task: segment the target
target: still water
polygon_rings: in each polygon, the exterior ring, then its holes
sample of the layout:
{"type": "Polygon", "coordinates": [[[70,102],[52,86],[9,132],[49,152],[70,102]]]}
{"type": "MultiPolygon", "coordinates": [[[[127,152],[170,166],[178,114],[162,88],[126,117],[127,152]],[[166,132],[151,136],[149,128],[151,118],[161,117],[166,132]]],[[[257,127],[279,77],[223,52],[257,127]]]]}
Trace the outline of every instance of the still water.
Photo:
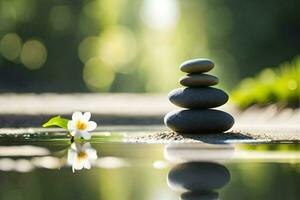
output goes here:
{"type": "Polygon", "coordinates": [[[65,138],[58,135],[50,138],[45,136],[31,137],[22,135],[23,139],[4,136],[0,137],[0,200],[38,200],[42,199],[103,200],[214,200],[218,199],[227,200],[241,199],[246,200],[286,199],[291,200],[300,199],[300,144],[214,144],[200,143],[186,144],[180,143],[158,144],[148,144],[126,143],[117,136],[107,135],[94,139],[90,142],[71,142],[65,138]]]}

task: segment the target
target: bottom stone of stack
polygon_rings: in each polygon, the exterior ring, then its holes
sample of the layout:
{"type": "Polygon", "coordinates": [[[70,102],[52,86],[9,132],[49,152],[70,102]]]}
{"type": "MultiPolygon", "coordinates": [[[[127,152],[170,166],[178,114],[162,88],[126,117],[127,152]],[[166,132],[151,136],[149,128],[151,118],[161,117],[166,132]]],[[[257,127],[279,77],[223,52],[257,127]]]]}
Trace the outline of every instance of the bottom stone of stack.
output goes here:
{"type": "Polygon", "coordinates": [[[197,133],[201,134],[210,133],[220,133],[229,130],[233,126],[234,122],[233,117],[229,114],[225,112],[217,110],[211,109],[192,109],[190,110],[181,110],[169,112],[164,119],[165,124],[171,129],[176,132],[189,134],[190,133],[197,133]]]}

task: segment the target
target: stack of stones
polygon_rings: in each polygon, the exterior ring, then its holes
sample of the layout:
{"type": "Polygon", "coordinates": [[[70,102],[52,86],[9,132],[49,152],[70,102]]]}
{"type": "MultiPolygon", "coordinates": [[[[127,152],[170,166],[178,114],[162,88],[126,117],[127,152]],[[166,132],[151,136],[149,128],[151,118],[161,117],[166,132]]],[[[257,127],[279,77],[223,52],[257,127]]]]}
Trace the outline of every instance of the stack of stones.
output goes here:
{"type": "Polygon", "coordinates": [[[218,83],[218,77],[203,73],[213,70],[214,64],[210,59],[195,59],[183,63],[180,67],[180,70],[188,74],[180,79],[180,84],[186,87],[175,89],[169,93],[169,100],[174,104],[185,109],[181,110],[173,111],[167,114],[164,120],[166,125],[175,132],[184,133],[218,133],[223,132],[231,128],[234,124],[234,120],[232,116],[225,112],[213,109],[211,109],[225,104],[228,100],[228,95],[222,90],[212,87],[218,83]]]}

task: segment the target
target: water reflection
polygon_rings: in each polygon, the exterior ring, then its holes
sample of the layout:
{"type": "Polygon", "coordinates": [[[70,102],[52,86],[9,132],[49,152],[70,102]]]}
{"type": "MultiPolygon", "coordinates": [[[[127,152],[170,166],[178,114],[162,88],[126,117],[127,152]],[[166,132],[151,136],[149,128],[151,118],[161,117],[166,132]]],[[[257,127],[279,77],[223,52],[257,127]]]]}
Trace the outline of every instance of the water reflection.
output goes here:
{"type": "Polygon", "coordinates": [[[227,168],[223,165],[211,162],[190,162],[179,164],[173,167],[170,171],[168,175],[168,184],[170,188],[174,190],[183,192],[181,195],[181,199],[185,200],[200,199],[205,199],[209,200],[218,199],[218,193],[214,190],[220,189],[228,183],[230,179],[230,174],[227,168]]]}
{"type": "Polygon", "coordinates": [[[73,142],[75,143],[72,143],[68,151],[68,156],[67,160],[68,164],[72,166],[72,171],[86,169],[90,169],[92,164],[95,162],[98,156],[97,155],[97,151],[93,148],[91,146],[89,142],[83,143],[73,142]]]}
{"type": "Polygon", "coordinates": [[[192,192],[186,192],[181,195],[181,199],[184,200],[218,200],[219,198],[219,194],[216,192],[209,192],[205,193],[205,192],[200,193],[192,192]]]}
{"type": "Polygon", "coordinates": [[[185,162],[200,161],[222,161],[232,159],[235,153],[235,150],[233,145],[227,144],[210,144],[202,143],[204,144],[192,143],[178,143],[180,144],[173,143],[175,144],[170,144],[165,147],[164,151],[164,155],[165,159],[173,163],[185,162]]]}
{"type": "Polygon", "coordinates": [[[174,167],[170,169],[167,179],[169,187],[173,190],[181,192],[181,199],[184,200],[214,200],[219,199],[219,194],[215,191],[224,187],[230,180],[230,172],[225,166],[216,162],[219,160],[229,159],[233,156],[234,148],[230,145],[214,145],[204,144],[202,149],[200,145],[171,144],[166,147],[164,152],[165,158],[171,162],[176,163],[174,167]]]}
{"type": "MultiPolygon", "coordinates": [[[[32,171],[36,168],[59,169],[65,166],[72,166],[73,173],[75,170],[90,169],[95,163],[95,166],[102,167],[103,163],[101,159],[98,159],[98,162],[96,161],[98,157],[96,149],[91,147],[90,143],[85,143],[75,142],[70,145],[59,150],[51,151],[49,149],[42,147],[29,145],[15,146],[0,146],[0,171],[13,171],[20,172],[24,173],[32,171]]],[[[104,164],[108,165],[107,162],[104,164]]]]}
{"type": "MultiPolygon", "coordinates": [[[[300,176],[298,156],[293,158],[273,161],[268,159],[253,160],[255,152],[261,159],[260,153],[270,157],[270,149],[260,145],[254,147],[235,145],[233,149],[231,145],[185,144],[171,144],[166,147],[162,145],[152,144],[129,144],[108,142],[82,143],[72,144],[65,142],[58,142],[52,141],[48,143],[44,142],[40,143],[34,142],[25,146],[0,146],[0,184],[1,188],[0,199],[22,199],[26,200],[47,199],[76,199],[106,200],[118,199],[127,200],[158,199],[173,200],[178,199],[187,200],[198,199],[196,200],[237,199],[250,200],[255,199],[260,200],[267,199],[286,199],[290,200],[299,199],[299,184],[300,176]],[[94,160],[89,160],[91,169],[77,171],[72,173],[73,162],[68,163],[68,152],[72,152],[74,160],[79,154],[80,150],[85,151],[90,148],[97,150],[98,158],[94,160]],[[36,147],[25,153],[24,150],[29,149],[30,145],[36,147]],[[165,156],[161,155],[164,150],[165,156]],[[242,161],[241,155],[245,157],[242,161]],[[180,195],[176,191],[180,190],[180,195]]],[[[297,150],[289,144],[289,148],[283,146],[272,152],[283,153],[283,148],[286,156],[290,152],[295,156],[297,150]]],[[[86,169],[83,164],[82,169],[86,169]]]]}

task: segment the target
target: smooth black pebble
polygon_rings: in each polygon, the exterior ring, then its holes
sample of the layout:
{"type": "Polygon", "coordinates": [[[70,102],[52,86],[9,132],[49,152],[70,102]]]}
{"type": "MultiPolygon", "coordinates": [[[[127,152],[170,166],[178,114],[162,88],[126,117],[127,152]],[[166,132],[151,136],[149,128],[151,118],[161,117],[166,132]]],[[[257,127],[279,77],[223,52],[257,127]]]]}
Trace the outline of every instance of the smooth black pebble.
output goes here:
{"type": "Polygon", "coordinates": [[[224,104],[228,101],[229,98],[227,94],[223,91],[219,89],[211,87],[205,87],[203,88],[179,88],[174,90],[169,93],[169,100],[174,104],[180,107],[187,108],[212,108],[220,106],[224,104]]]}
{"type": "Polygon", "coordinates": [[[199,87],[212,86],[218,84],[219,81],[217,77],[211,75],[205,74],[187,74],[186,76],[182,77],[179,81],[181,85],[191,87],[199,87]]]}
{"type": "Polygon", "coordinates": [[[203,59],[199,58],[201,59],[195,59],[189,60],[181,64],[180,69],[182,72],[191,73],[202,73],[210,71],[212,68],[213,70],[214,65],[213,61],[212,61],[208,59],[203,59]]]}
{"type": "Polygon", "coordinates": [[[167,114],[164,119],[165,124],[171,129],[176,132],[188,134],[191,133],[197,134],[214,133],[220,133],[229,130],[233,126],[234,122],[233,117],[229,114],[225,112],[217,110],[211,109],[194,109],[192,110],[184,110],[172,111],[167,114]]]}

